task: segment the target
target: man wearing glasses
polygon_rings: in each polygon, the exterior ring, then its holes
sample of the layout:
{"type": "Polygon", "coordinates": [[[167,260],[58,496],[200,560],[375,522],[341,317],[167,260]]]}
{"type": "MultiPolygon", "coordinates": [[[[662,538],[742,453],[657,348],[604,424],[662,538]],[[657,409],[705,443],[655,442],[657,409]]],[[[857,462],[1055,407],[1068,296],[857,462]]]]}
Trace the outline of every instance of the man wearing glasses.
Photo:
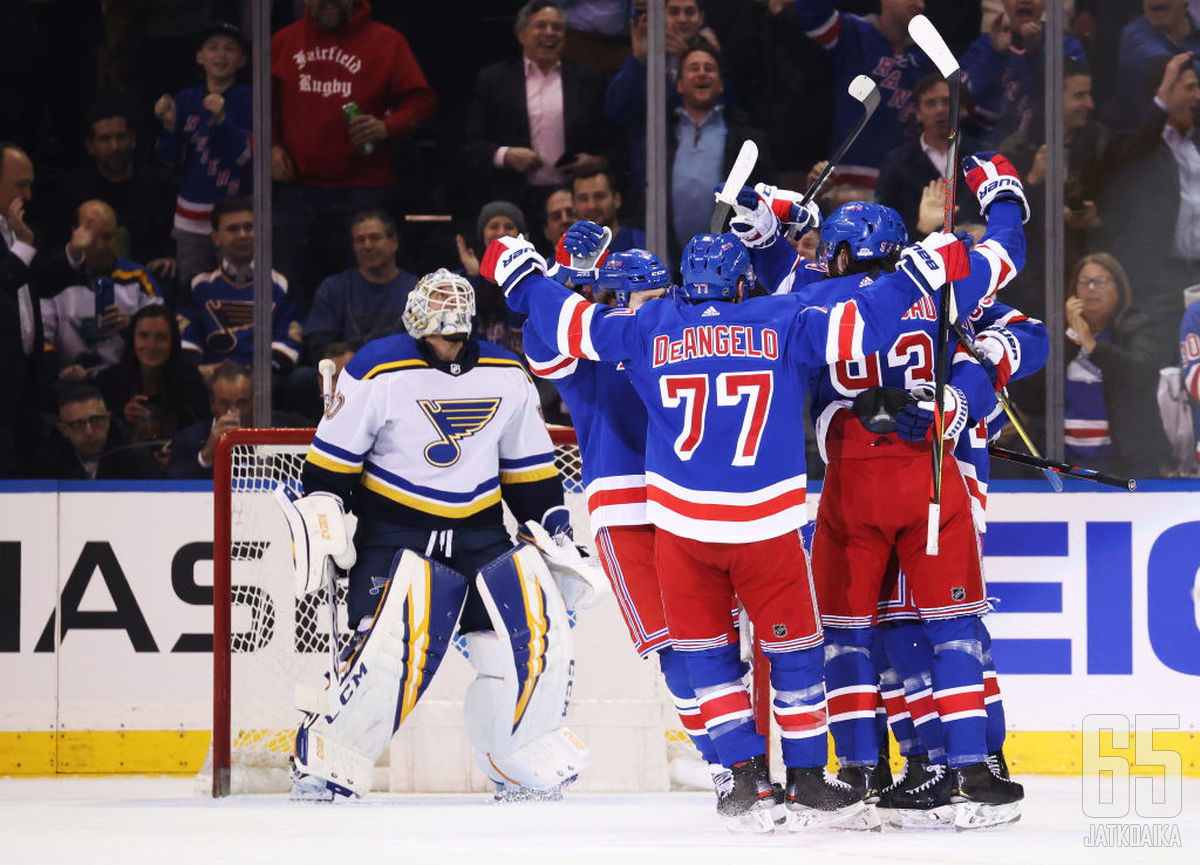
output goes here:
{"type": "Polygon", "coordinates": [[[57,435],[53,436],[38,460],[38,477],[71,480],[151,479],[161,477],[160,468],[148,448],[130,444],[129,434],[118,422],[114,422],[99,390],[90,385],[81,385],[63,391],[58,403],[57,435]]]}

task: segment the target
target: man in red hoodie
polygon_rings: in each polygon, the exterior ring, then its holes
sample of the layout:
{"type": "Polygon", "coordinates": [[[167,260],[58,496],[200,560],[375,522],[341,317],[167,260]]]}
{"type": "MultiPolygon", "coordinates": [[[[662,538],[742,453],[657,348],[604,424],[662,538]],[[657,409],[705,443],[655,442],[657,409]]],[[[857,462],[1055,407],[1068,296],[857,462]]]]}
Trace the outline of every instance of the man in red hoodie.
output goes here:
{"type": "Polygon", "coordinates": [[[288,277],[297,301],[306,309],[319,279],[346,267],[352,251],[345,243],[349,219],[357,211],[387,207],[386,192],[395,182],[391,166],[391,142],[434,116],[435,96],[402,34],[372,19],[369,0],[306,0],[305,15],[272,37],[273,120],[272,179],[280,184],[275,206],[274,235],[290,242],[275,245],[275,266],[288,277]],[[359,114],[349,121],[342,107],[356,103],[359,114]]]}

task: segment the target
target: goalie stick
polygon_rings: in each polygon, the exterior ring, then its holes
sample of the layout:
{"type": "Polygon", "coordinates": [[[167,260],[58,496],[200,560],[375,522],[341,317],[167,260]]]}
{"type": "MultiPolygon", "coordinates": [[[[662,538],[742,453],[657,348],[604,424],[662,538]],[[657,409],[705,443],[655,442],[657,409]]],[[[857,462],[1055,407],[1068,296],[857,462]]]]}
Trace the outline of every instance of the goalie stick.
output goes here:
{"type": "Polygon", "coordinates": [[[710,220],[709,233],[720,233],[736,201],[736,198],[742,187],[746,185],[757,161],[758,149],[754,141],[748,139],[743,142],[733,165],[721,190],[716,197],[716,203],[710,220]]]}
{"type": "MultiPolygon", "coordinates": [[[[958,169],[960,91],[961,87],[961,70],[950,49],[930,21],[923,15],[915,15],[908,24],[909,35],[933,62],[949,86],[950,100],[950,127],[948,142],[942,231],[953,232],[958,169]]],[[[949,365],[949,325],[958,318],[953,298],[953,284],[948,282],[942,289],[939,306],[935,369],[934,422],[934,439],[932,445],[932,469],[926,545],[926,555],[937,555],[943,475],[945,416],[943,405],[949,365]]]]}

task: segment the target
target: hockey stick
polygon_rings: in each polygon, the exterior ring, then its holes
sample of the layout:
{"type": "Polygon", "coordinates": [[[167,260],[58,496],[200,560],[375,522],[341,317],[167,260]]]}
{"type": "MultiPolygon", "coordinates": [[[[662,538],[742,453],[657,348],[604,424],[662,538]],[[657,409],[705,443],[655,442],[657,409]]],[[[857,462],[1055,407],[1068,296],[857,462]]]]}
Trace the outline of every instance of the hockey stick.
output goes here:
{"type": "Polygon", "coordinates": [[[866,75],[858,75],[851,82],[848,88],[849,95],[862,104],[864,114],[842,142],[819,175],[805,193],[800,203],[802,209],[819,194],[821,189],[839,165],[845,154],[857,139],[880,104],[879,90],[874,81],[866,75]]]}
{"type": "MultiPolygon", "coordinates": [[[[339,679],[340,653],[340,639],[337,615],[337,569],[332,559],[327,558],[325,564],[325,586],[327,602],[329,609],[330,663],[330,689],[336,689],[339,679]]],[[[334,377],[336,373],[336,364],[330,358],[323,358],[318,365],[318,371],[320,375],[324,412],[328,413],[332,404],[334,393],[334,377]]]]}
{"type": "MultiPolygon", "coordinates": [[[[942,287],[939,307],[935,370],[934,440],[932,447],[932,468],[926,549],[927,555],[937,555],[943,472],[945,418],[943,404],[949,368],[949,324],[957,319],[952,282],[942,287]]],[[[923,15],[915,15],[908,24],[909,33],[918,46],[928,55],[948,83],[950,95],[950,129],[948,137],[947,161],[943,220],[943,231],[953,232],[958,169],[959,121],[961,70],[950,49],[930,21],[923,15]]]]}
{"type": "MultiPolygon", "coordinates": [[[[1030,435],[1025,429],[1009,399],[1006,389],[1002,388],[997,393],[997,399],[1007,416],[1010,423],[1034,458],[1042,459],[1042,455],[1034,444],[1030,435]]],[[[959,321],[955,320],[952,325],[961,346],[978,362],[983,366],[985,359],[959,321]]],[[[1061,479],[1057,473],[1049,468],[1043,468],[1043,473],[1052,488],[1056,492],[1062,492],[1063,488],[1061,479]]]]}
{"type": "Polygon", "coordinates": [[[1136,492],[1137,486],[1136,479],[1117,477],[1094,470],[1053,461],[1042,457],[1023,454],[994,445],[988,445],[989,455],[1021,464],[1030,466],[1058,475],[1091,481],[1136,492]]]}
{"type": "Polygon", "coordinates": [[[724,224],[736,202],[737,195],[747,183],[757,161],[758,149],[754,141],[748,139],[742,142],[740,150],[721,190],[716,196],[716,203],[710,220],[709,233],[718,233],[723,230],[724,224]]]}

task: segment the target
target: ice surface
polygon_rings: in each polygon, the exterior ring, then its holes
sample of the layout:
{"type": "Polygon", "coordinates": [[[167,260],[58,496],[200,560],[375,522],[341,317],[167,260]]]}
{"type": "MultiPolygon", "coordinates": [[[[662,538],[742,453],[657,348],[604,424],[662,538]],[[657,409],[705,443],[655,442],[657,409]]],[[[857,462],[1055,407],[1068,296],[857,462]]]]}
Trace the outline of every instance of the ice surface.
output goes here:
{"type": "Polygon", "coordinates": [[[1200,862],[1200,780],[1184,780],[1183,812],[1176,820],[1183,848],[1090,849],[1083,844],[1092,820],[1082,814],[1080,778],[1022,778],[1027,794],[1023,819],[1015,826],[964,833],[941,831],[867,834],[827,832],[759,837],[729,834],[716,821],[711,793],[570,795],[561,803],[497,805],[480,795],[375,795],[361,802],[330,804],[292,803],[282,796],[245,796],[216,801],[193,796],[191,778],[104,777],[106,778],[0,778],[0,845],[6,861],[17,863],[152,863],[166,865],[257,863],[446,863],[504,863],[572,865],[576,863],[683,863],[840,865],[844,863],[998,863],[1002,865],[1200,862]]]}

